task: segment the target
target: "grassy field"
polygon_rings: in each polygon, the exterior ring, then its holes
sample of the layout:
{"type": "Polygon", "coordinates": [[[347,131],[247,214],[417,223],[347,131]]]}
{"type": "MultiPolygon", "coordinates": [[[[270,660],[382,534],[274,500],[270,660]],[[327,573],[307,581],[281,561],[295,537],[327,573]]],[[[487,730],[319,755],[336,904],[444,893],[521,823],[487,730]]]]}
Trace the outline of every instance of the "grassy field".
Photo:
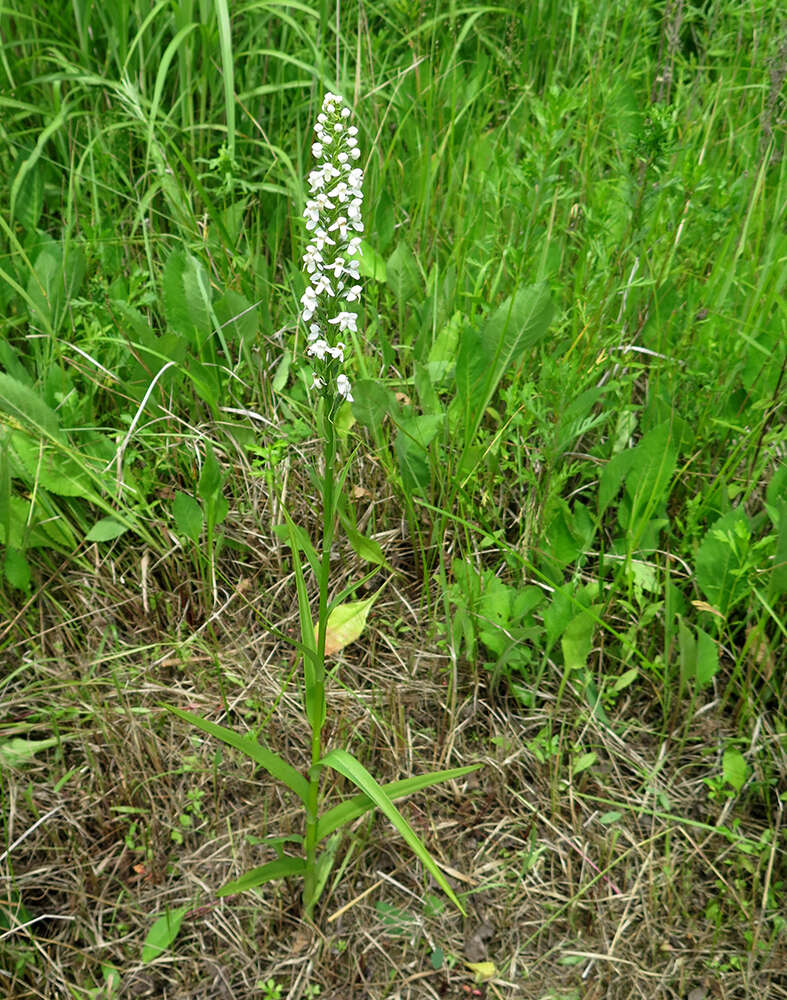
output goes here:
{"type": "MultiPolygon", "coordinates": [[[[653,2],[395,0],[375,2],[4,0],[0,9],[0,995],[9,999],[444,998],[759,1000],[787,999],[787,292],[787,19],[779,2],[653,2]],[[305,919],[295,878],[218,899],[222,884],[293,850],[304,831],[303,807],[262,768],[167,710],[182,709],[256,739],[305,775],[312,761],[301,699],[298,538],[320,549],[322,444],[301,308],[312,129],[324,92],[339,91],[352,108],[364,170],[362,303],[346,366],[354,391],[335,416],[339,461],[348,463],[327,555],[333,601],[369,601],[368,617],[327,661],[325,747],[348,749],[381,782],[477,763],[481,768],[399,803],[467,913],[462,915],[384,817],[369,812],[345,829],[312,922],[305,919]]],[[[336,772],[322,786],[328,805],[354,794],[349,780],[336,772]]],[[[317,614],[316,558],[300,587],[317,614]]]]}

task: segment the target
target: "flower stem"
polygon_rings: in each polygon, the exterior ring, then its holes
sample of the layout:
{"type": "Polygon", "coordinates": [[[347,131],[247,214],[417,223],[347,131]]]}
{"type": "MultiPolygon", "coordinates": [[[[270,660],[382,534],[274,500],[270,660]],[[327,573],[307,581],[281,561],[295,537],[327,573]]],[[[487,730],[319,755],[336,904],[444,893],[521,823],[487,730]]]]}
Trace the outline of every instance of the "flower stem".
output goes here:
{"type": "MultiPolygon", "coordinates": [[[[334,467],[336,452],[335,430],[331,413],[324,413],[324,473],[322,485],[323,503],[323,527],[322,550],[320,573],[317,648],[317,661],[324,706],[324,666],[328,611],[328,592],[330,576],[330,556],[334,526],[334,467]]],[[[311,766],[309,774],[309,791],[306,807],[306,822],[305,835],[306,867],[304,879],[304,907],[307,918],[311,919],[316,899],[317,877],[316,866],[318,809],[321,774],[319,763],[322,757],[321,730],[325,712],[323,707],[318,724],[312,724],[312,739],[311,766]]]]}

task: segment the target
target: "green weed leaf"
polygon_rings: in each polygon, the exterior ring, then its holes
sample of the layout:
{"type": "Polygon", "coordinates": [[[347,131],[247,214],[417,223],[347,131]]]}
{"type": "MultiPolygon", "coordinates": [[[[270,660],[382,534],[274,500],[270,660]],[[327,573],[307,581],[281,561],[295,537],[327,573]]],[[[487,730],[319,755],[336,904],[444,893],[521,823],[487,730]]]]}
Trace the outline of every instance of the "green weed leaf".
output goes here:
{"type": "Polygon", "coordinates": [[[162,281],[163,307],[167,323],[170,328],[189,340],[192,345],[199,348],[212,332],[211,318],[209,308],[210,300],[209,295],[210,283],[203,265],[195,258],[181,249],[176,249],[169,256],[163,270],[162,281]]]}
{"type": "Polygon", "coordinates": [[[194,498],[179,491],[175,496],[172,505],[172,513],[178,531],[197,545],[199,541],[203,525],[203,515],[201,507],[194,498]]]}
{"type": "Polygon", "coordinates": [[[749,532],[748,518],[742,509],[737,508],[724,515],[709,529],[700,545],[695,558],[695,571],[697,583],[709,603],[726,617],[731,608],[748,593],[749,587],[746,575],[746,549],[741,532],[749,532]]]}
{"type": "Polygon", "coordinates": [[[121,524],[113,518],[109,517],[105,517],[98,521],[90,530],[86,536],[86,541],[95,542],[110,541],[119,537],[128,530],[128,526],[121,524]]]}
{"type": "Polygon", "coordinates": [[[189,908],[181,907],[173,910],[169,910],[154,922],[147,935],[144,944],[141,957],[142,963],[148,963],[156,959],[172,944],[180,929],[184,917],[189,908]]]}
{"type": "Polygon", "coordinates": [[[734,788],[736,792],[740,792],[748,776],[749,769],[744,757],[737,748],[729,748],[724,751],[722,762],[722,771],[724,780],[734,788]]]}

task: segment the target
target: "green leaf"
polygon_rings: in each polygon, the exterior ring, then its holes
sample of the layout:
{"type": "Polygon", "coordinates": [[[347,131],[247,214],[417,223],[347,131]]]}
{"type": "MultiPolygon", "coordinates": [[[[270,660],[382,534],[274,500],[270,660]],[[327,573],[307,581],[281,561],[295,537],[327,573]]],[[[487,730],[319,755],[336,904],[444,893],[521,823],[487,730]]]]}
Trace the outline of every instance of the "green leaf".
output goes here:
{"type": "Polygon", "coordinates": [[[417,857],[462,914],[466,916],[466,912],[444,876],[421,841],[381,787],[364,767],[343,749],[337,748],[328,753],[321,761],[321,765],[330,767],[354,783],[381,811],[391,822],[417,857]]]}
{"type": "Polygon", "coordinates": [[[551,321],[553,309],[548,287],[542,284],[523,287],[506,300],[488,319],[480,332],[466,331],[462,336],[457,362],[456,380],[458,397],[466,417],[466,442],[472,441],[487,407],[492,398],[503,375],[512,367],[520,363],[526,354],[546,336],[551,321]]]}
{"type": "Polygon", "coordinates": [[[180,929],[184,916],[188,911],[188,907],[181,907],[173,910],[169,910],[154,922],[147,935],[143,947],[141,959],[142,963],[149,963],[157,958],[172,944],[180,929]]]}
{"type": "Polygon", "coordinates": [[[217,896],[221,897],[248,890],[270,881],[304,873],[306,868],[306,861],[302,858],[283,857],[270,862],[249,871],[238,879],[226,884],[217,892],[217,896]]]}
{"type": "Polygon", "coordinates": [[[585,666],[593,644],[593,639],[597,621],[597,613],[599,609],[587,609],[572,618],[566,627],[561,639],[561,645],[565,666],[570,669],[580,669],[585,666]]]}
{"type": "Polygon", "coordinates": [[[403,484],[407,490],[423,491],[428,487],[431,480],[431,473],[427,456],[427,449],[444,420],[444,414],[424,414],[402,419],[398,425],[399,429],[394,442],[394,449],[399,463],[403,484]]]}
{"type": "MultiPolygon", "coordinates": [[[[289,348],[285,348],[274,375],[271,386],[274,393],[280,393],[286,385],[289,378],[292,360],[292,353],[289,348]]],[[[353,384],[353,392],[355,392],[355,387],[353,384]]]]}
{"type": "Polygon", "coordinates": [[[696,662],[694,676],[699,688],[703,688],[708,685],[719,670],[719,650],[717,642],[702,629],[697,627],[696,662]]]}
{"type": "Polygon", "coordinates": [[[11,425],[30,430],[37,436],[64,441],[64,437],[60,429],[57,415],[46,404],[34,390],[27,385],[5,374],[0,374],[0,411],[11,416],[11,425]]]}
{"type": "Polygon", "coordinates": [[[374,280],[381,283],[385,283],[386,279],[386,263],[374,247],[365,241],[361,245],[361,253],[358,258],[360,275],[374,280]]]}
{"type": "Polygon", "coordinates": [[[774,553],[772,570],[770,575],[769,592],[770,597],[773,601],[787,593],[787,499],[782,499],[778,505],[777,510],[778,526],[776,548],[774,553]]]}
{"type": "Polygon", "coordinates": [[[106,517],[99,520],[89,531],[86,536],[86,541],[94,542],[109,541],[118,538],[128,530],[128,526],[122,524],[110,517],[106,517]]]}
{"type": "Polygon", "coordinates": [[[291,546],[295,544],[294,553],[303,552],[306,556],[315,577],[319,579],[320,571],[320,559],[308,533],[303,527],[294,523],[285,509],[282,510],[287,523],[274,526],[273,530],[277,537],[291,546]]]}
{"type": "MultiPolygon", "coordinates": [[[[380,787],[390,800],[397,800],[413,794],[425,788],[447,781],[456,779],[479,769],[483,764],[474,764],[438,772],[432,772],[395,781],[380,787]]],[[[317,838],[318,842],[343,826],[359,818],[375,806],[375,802],[366,794],[359,794],[331,808],[319,818],[317,828],[317,838]]]]}
{"type": "Polygon", "coordinates": [[[736,529],[749,531],[748,519],[742,508],[736,508],[721,517],[707,532],[697,551],[695,559],[695,571],[697,583],[710,604],[726,617],[730,609],[750,591],[746,575],[746,551],[737,541],[736,529]]]}
{"type": "Polygon", "coordinates": [[[734,788],[736,792],[740,792],[748,776],[749,769],[744,757],[736,748],[729,748],[724,751],[722,763],[722,771],[724,780],[734,788]]]}
{"type": "Polygon", "coordinates": [[[210,312],[210,283],[203,265],[195,258],[181,249],[175,249],[168,258],[162,274],[162,289],[164,312],[168,326],[199,348],[212,332],[210,312]]]}
{"type": "Polygon", "coordinates": [[[611,501],[615,497],[627,476],[634,462],[635,456],[634,449],[628,449],[613,456],[606,464],[601,472],[597,499],[599,514],[603,514],[611,501]]]}
{"type": "Polygon", "coordinates": [[[394,572],[386,560],[381,547],[377,541],[364,535],[353,526],[348,517],[340,512],[340,516],[347,539],[356,554],[365,561],[388,569],[394,572]]]}
{"type": "Polygon", "coordinates": [[[215,501],[216,496],[222,488],[223,478],[221,468],[215,456],[212,446],[208,443],[206,447],[206,453],[198,483],[198,496],[207,503],[215,501]]]}
{"type": "Polygon", "coordinates": [[[639,669],[635,667],[626,671],[617,678],[612,688],[612,693],[617,694],[624,690],[634,682],[639,675],[639,669]]]}
{"type": "Polygon", "coordinates": [[[464,323],[464,319],[461,313],[456,312],[438,334],[431,346],[426,364],[426,368],[433,385],[439,385],[451,369],[456,363],[460,342],[460,336],[464,323]]]}
{"type": "Polygon", "coordinates": [[[375,379],[361,379],[353,383],[352,390],[354,400],[352,404],[352,413],[356,420],[364,426],[371,428],[380,427],[385,416],[392,409],[394,400],[392,393],[375,379]]]}
{"type": "Polygon", "coordinates": [[[11,586],[18,590],[29,592],[31,573],[30,567],[23,552],[13,546],[6,546],[4,556],[4,562],[3,566],[6,579],[11,586]]]}
{"type": "Polygon", "coordinates": [[[249,347],[255,342],[258,330],[258,307],[253,305],[241,294],[233,290],[227,290],[214,304],[214,309],[217,319],[223,330],[228,341],[244,344],[249,347]]]}
{"type": "Polygon", "coordinates": [[[389,258],[385,267],[387,284],[395,296],[400,308],[404,307],[410,300],[423,294],[421,278],[417,263],[412,252],[405,242],[400,242],[389,258]]]}
{"type": "Polygon", "coordinates": [[[30,740],[19,737],[15,737],[0,743],[0,761],[4,767],[20,766],[27,762],[36,754],[58,745],[59,741],[56,737],[39,740],[30,740]]]}
{"type": "Polygon", "coordinates": [[[184,493],[177,492],[172,504],[172,513],[178,531],[197,545],[199,541],[203,525],[203,515],[201,507],[194,498],[184,493]]]}
{"type": "Polygon", "coordinates": [[[283,783],[305,803],[309,793],[309,783],[303,775],[276,754],[261,745],[254,739],[212,722],[190,712],[170,706],[163,707],[185,721],[238,750],[259,765],[272,776],[283,783]]]}
{"type": "MultiPolygon", "coordinates": [[[[332,655],[359,638],[365,627],[369,611],[373,605],[378,595],[377,593],[364,600],[345,603],[334,607],[329,614],[326,631],[325,656],[332,655]]],[[[314,632],[316,640],[318,626],[314,625],[314,632]]]]}

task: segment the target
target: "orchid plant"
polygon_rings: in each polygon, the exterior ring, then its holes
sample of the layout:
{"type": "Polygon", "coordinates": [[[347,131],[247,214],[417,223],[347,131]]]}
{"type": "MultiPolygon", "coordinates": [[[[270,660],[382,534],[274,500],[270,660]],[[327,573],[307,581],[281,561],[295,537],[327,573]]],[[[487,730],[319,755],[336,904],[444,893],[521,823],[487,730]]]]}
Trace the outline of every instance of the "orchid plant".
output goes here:
{"type": "Polygon", "coordinates": [[[363,181],[356,127],[350,124],[351,112],[339,95],[326,93],[316,123],[312,152],[318,163],[308,176],[310,193],[304,213],[307,243],[303,261],[308,284],[301,298],[301,319],[307,330],[306,353],[313,364],[312,387],[318,399],[318,421],[323,443],[323,474],[315,477],[321,489],[323,519],[321,553],[286,514],[297,589],[301,638],[296,644],[303,660],[302,702],[311,731],[311,763],[306,776],[251,736],[245,736],[186,711],[172,708],[173,712],[205,732],[238,749],[288,787],[302,802],[305,812],[304,836],[296,838],[302,849],[299,856],[285,855],[282,843],[276,850],[280,856],[222,887],[219,897],[252,888],[279,877],[303,876],[303,908],[310,919],[332,868],[342,827],[376,807],[388,818],[434,879],[462,913],[463,907],[425,846],[396,807],[393,801],[442,781],[458,778],[476,769],[478,764],[416,776],[380,785],[357,759],[339,746],[325,751],[322,734],[326,718],[325,663],[329,617],[335,608],[329,601],[330,559],[338,497],[349,467],[337,470],[337,444],[334,420],[340,407],[353,402],[350,381],[343,370],[347,349],[341,334],[358,332],[357,306],[362,294],[358,257],[361,252],[363,181]],[[359,793],[320,813],[322,778],[330,768],[357,786],[359,793]],[[320,584],[317,623],[313,622],[302,555],[320,584]]]}

